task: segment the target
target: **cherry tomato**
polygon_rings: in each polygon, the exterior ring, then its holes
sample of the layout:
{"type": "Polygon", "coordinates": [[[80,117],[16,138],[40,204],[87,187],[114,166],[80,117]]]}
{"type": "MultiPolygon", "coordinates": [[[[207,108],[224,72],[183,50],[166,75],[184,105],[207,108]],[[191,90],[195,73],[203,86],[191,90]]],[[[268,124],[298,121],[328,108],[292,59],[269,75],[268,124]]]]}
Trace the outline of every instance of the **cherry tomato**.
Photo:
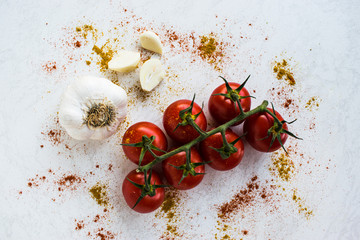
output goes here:
{"type": "MultiPolygon", "coordinates": [[[[240,111],[237,103],[234,103],[231,99],[224,96],[218,95],[213,94],[227,94],[228,92],[225,84],[222,84],[213,91],[209,99],[208,106],[209,111],[211,115],[218,124],[223,124],[231,120],[240,114],[240,111]]],[[[244,112],[250,111],[251,105],[251,97],[240,99],[240,103],[244,112]]],[[[239,96],[249,96],[249,93],[246,88],[242,88],[239,93],[239,96]]],[[[233,82],[229,82],[230,87],[233,89],[237,89],[241,84],[233,82]]],[[[242,122],[239,122],[233,125],[239,125],[242,122]]]]}
{"type": "MultiPolygon", "coordinates": [[[[220,155],[220,153],[210,148],[210,147],[218,149],[223,147],[223,140],[220,132],[209,137],[200,143],[200,151],[204,161],[209,162],[208,165],[213,168],[217,170],[224,171],[229,170],[237,166],[241,161],[244,154],[244,146],[242,141],[240,140],[233,145],[237,150],[236,152],[231,154],[229,158],[223,159],[220,155]]],[[[228,128],[225,133],[225,136],[228,142],[230,143],[234,141],[240,137],[228,128]]]]}
{"type": "MultiPolygon", "coordinates": [[[[190,100],[178,100],[167,107],[164,114],[163,119],[163,123],[166,133],[174,140],[179,143],[185,144],[193,140],[199,136],[199,133],[190,125],[180,126],[175,130],[178,124],[184,121],[180,118],[179,113],[190,106],[191,102],[190,100]]],[[[194,103],[193,108],[191,112],[192,115],[197,115],[200,111],[201,113],[194,121],[201,129],[205,131],[207,127],[207,121],[205,116],[200,106],[194,103]]]]}
{"type": "MultiPolygon", "coordinates": [[[[185,190],[193,188],[199,184],[202,180],[204,176],[203,174],[198,175],[194,176],[189,173],[181,182],[179,185],[179,183],[183,175],[183,170],[177,169],[170,165],[179,166],[186,164],[186,152],[180,152],[168,158],[162,162],[162,166],[163,172],[168,183],[178,189],[185,190]]],[[[194,148],[192,148],[190,153],[191,155],[191,163],[203,163],[202,159],[198,151],[194,148]]],[[[205,173],[205,165],[201,165],[194,168],[196,173],[205,173]]]]}
{"type": "MultiPolygon", "coordinates": [[[[276,138],[270,148],[271,140],[274,134],[267,135],[269,129],[273,126],[274,122],[273,117],[269,114],[265,112],[261,112],[250,116],[245,121],[243,129],[244,133],[246,133],[245,137],[248,143],[254,148],[259,151],[264,152],[272,152],[280,148],[281,144],[279,142],[276,138]]],[[[284,145],[288,137],[288,135],[284,133],[280,133],[280,140],[284,145]]],[[[283,120],[282,116],[275,110],[275,114],[280,121],[283,120]]],[[[286,130],[288,130],[287,124],[285,122],[282,127],[286,130]]],[[[273,111],[272,109],[268,108],[268,110],[273,111]]]]}
{"type": "MultiPolygon", "coordinates": [[[[153,211],[160,207],[164,200],[165,196],[165,192],[164,188],[155,188],[155,195],[153,196],[146,195],[136,206],[137,207],[133,208],[140,196],[142,191],[141,189],[133,185],[128,179],[138,184],[144,185],[144,173],[140,172],[136,172],[136,170],[132,170],[126,177],[123,182],[122,188],[122,192],[124,196],[125,200],[129,207],[136,211],[140,213],[148,213],[153,211]]],[[[163,184],[160,177],[158,173],[153,170],[152,175],[150,180],[151,184],[157,185],[161,185],[163,184]]]]}
{"type": "MultiPolygon", "coordinates": [[[[165,135],[161,129],[153,123],[147,122],[138,122],[130,127],[125,133],[122,140],[123,144],[132,144],[137,143],[142,141],[142,136],[144,135],[148,137],[154,136],[155,138],[152,144],[156,147],[166,152],[168,145],[167,140],[165,135]]],[[[134,163],[139,164],[139,160],[141,151],[141,147],[123,146],[123,149],[126,156],[134,163]]],[[[145,165],[150,162],[154,160],[154,158],[150,152],[146,152],[141,164],[141,165],[145,165]]],[[[154,149],[153,152],[157,155],[162,155],[163,153],[154,149]]]]}

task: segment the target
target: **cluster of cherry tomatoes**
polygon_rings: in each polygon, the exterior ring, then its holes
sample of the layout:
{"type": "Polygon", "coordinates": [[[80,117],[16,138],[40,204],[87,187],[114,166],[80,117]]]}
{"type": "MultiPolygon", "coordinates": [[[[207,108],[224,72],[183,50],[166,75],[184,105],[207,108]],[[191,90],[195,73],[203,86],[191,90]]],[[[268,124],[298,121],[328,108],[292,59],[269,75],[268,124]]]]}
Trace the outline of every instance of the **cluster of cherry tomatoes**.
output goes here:
{"type": "MultiPolygon", "coordinates": [[[[193,146],[187,151],[180,151],[162,160],[161,164],[164,176],[168,184],[178,189],[185,190],[193,188],[201,182],[204,176],[206,165],[220,171],[224,171],[232,169],[240,163],[244,154],[244,145],[240,137],[229,128],[211,135],[207,135],[207,120],[200,106],[193,101],[187,100],[179,100],[166,107],[163,118],[163,126],[167,134],[178,146],[182,146],[203,135],[207,137],[193,146]]],[[[166,134],[155,124],[148,122],[138,122],[130,127],[124,134],[122,142],[123,150],[128,159],[140,167],[148,164],[158,157],[177,149],[177,145],[169,149],[166,134]]],[[[123,194],[127,204],[137,212],[146,213],[153,211],[162,205],[165,195],[162,177],[154,170],[142,172],[135,169],[128,174],[124,180],[122,188],[123,194]]],[[[245,138],[252,147],[259,151],[265,152],[274,151],[282,147],[288,137],[287,126],[280,114],[273,109],[255,113],[246,118],[243,127],[245,138]]],[[[241,114],[248,112],[251,108],[251,96],[244,86],[247,80],[242,84],[232,82],[228,83],[224,78],[225,83],[216,88],[212,93],[208,102],[209,113],[219,126],[230,121],[241,114]]],[[[238,121],[232,126],[239,125],[242,121],[238,121]]]]}

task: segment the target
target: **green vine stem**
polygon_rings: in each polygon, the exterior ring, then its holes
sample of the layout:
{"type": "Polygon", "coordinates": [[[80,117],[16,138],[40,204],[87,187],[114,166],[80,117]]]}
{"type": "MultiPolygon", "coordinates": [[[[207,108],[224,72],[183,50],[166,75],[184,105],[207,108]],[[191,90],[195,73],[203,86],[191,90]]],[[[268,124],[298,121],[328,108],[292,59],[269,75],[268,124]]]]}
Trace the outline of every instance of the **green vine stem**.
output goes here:
{"type": "MultiPolygon", "coordinates": [[[[156,156],[154,160],[146,165],[138,167],[137,171],[146,172],[159,163],[172,156],[178,153],[183,152],[188,153],[192,147],[210,136],[215,134],[219,132],[224,132],[235,123],[242,121],[248,117],[254,114],[261,112],[267,111],[268,101],[264,100],[261,105],[247,112],[240,113],[237,117],[207,132],[199,131],[200,136],[190,142],[175,149],[160,156],[156,156]]],[[[191,121],[188,123],[197,129],[194,121],[191,121]]],[[[275,115],[275,119],[277,119],[276,117],[275,115]]]]}

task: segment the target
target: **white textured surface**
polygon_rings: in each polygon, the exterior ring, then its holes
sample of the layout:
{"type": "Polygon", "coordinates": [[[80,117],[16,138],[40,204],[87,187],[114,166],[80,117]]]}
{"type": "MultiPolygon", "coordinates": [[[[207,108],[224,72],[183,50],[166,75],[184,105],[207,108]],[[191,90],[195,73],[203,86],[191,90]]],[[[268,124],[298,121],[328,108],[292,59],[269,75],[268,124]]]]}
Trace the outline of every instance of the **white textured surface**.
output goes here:
{"type": "MultiPolygon", "coordinates": [[[[232,224],[228,234],[236,239],[360,239],[360,213],[359,140],[359,71],[360,1],[123,1],[121,5],[113,1],[4,1],[0,2],[0,67],[1,71],[0,104],[0,151],[1,155],[0,182],[0,239],[97,239],[95,231],[100,227],[112,232],[116,239],[159,239],[166,231],[167,219],[157,217],[153,214],[139,215],[127,208],[121,194],[121,180],[135,166],[125,159],[119,145],[121,137],[117,135],[102,143],[74,141],[65,135],[61,144],[53,144],[41,133],[53,127],[61,93],[75,77],[89,73],[102,76],[94,62],[89,66],[84,63],[91,51],[91,43],[75,50],[61,47],[66,29],[89,23],[104,31],[103,39],[120,37],[120,47],[130,50],[138,49],[138,37],[132,29],[138,27],[153,28],[161,33],[164,25],[179,31],[201,35],[213,32],[222,39],[235,44],[231,56],[233,60],[223,67],[223,75],[234,81],[241,81],[251,74],[248,89],[256,89],[254,107],[266,98],[282,105],[271,93],[271,89],[282,87],[272,72],[271,65],[276,56],[290,58],[297,84],[292,96],[299,105],[300,111],[284,116],[289,119],[297,118],[291,129],[305,139],[297,145],[309,163],[298,168],[296,177],[290,183],[276,182],[290,191],[290,195],[279,198],[278,210],[269,214],[264,203],[258,208],[248,210],[232,224]],[[111,206],[105,220],[95,223],[91,219],[103,210],[90,196],[88,189],[98,181],[108,183],[111,206]],[[57,187],[52,184],[55,178],[47,170],[52,169],[59,173],[75,173],[86,178],[86,184],[73,191],[57,192],[57,187]],[[315,215],[307,219],[299,213],[291,197],[291,189],[296,189],[315,215]],[[312,95],[321,99],[318,110],[308,111],[303,106],[312,95]],[[47,180],[38,187],[29,188],[26,183],[37,174],[47,176],[47,180]],[[42,71],[42,64],[55,60],[58,68],[50,74],[42,71]],[[108,31],[124,19],[131,21],[115,33],[108,31]],[[89,222],[83,230],[75,230],[75,219],[89,222]],[[143,17],[138,22],[130,18],[131,14],[143,17]],[[315,129],[309,130],[310,122],[316,123],[315,129]],[[106,171],[108,164],[113,164],[113,171],[106,171]],[[240,232],[245,229],[250,232],[245,236],[240,232]],[[125,14],[123,7],[129,10],[125,14]],[[87,175],[90,170],[94,175],[87,175]],[[67,149],[65,143],[72,148],[67,149]]],[[[257,153],[246,144],[246,155],[238,168],[228,173],[220,173],[209,169],[202,185],[182,195],[177,227],[183,235],[180,239],[214,239],[216,233],[219,240],[226,233],[218,230],[216,205],[225,202],[255,174],[263,181],[272,178],[269,169],[270,155],[257,153]]],[[[157,90],[164,106],[179,98],[190,98],[197,92],[197,102],[205,102],[214,87],[220,84],[219,75],[209,64],[198,59],[193,64],[188,53],[172,53],[170,46],[165,44],[163,62],[177,75],[176,82],[164,80],[157,90]],[[189,86],[188,90],[166,95],[166,86],[189,86]]],[[[155,92],[144,105],[136,101],[128,117],[131,123],[143,120],[161,124],[161,106],[154,107],[155,92]]],[[[123,85],[131,85],[137,78],[139,69],[134,73],[118,76],[123,85]]],[[[278,107],[281,113],[287,111],[278,107]]]]}

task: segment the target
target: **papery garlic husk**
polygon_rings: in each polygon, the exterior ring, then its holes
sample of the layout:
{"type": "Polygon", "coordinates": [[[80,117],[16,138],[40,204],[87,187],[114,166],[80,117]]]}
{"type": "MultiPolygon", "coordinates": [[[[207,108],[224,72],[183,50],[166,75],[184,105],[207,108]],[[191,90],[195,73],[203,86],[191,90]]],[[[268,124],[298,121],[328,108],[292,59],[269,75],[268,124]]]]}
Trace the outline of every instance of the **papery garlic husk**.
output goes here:
{"type": "Polygon", "coordinates": [[[109,81],[108,79],[90,76],[85,76],[79,78],[68,86],[62,97],[59,113],[59,122],[65,129],[70,136],[78,140],[88,140],[86,139],[100,140],[108,138],[116,132],[121,121],[125,118],[127,111],[127,96],[125,90],[109,81]]]}

